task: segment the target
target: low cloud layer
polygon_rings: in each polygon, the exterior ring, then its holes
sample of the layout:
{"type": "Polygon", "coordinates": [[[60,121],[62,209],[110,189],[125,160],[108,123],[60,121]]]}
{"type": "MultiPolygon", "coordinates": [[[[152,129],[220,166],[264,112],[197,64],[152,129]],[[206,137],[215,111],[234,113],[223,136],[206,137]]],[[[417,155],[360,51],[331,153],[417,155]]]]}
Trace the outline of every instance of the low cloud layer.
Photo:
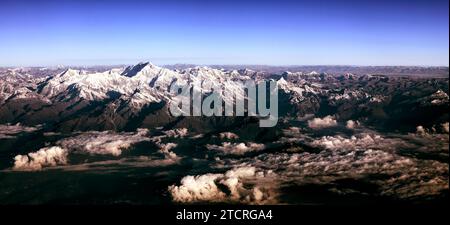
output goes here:
{"type": "MultiPolygon", "coordinates": [[[[169,165],[178,163],[181,158],[172,150],[177,147],[177,143],[163,143],[163,139],[174,137],[183,137],[187,135],[187,128],[164,131],[164,135],[149,137],[147,129],[139,129],[135,132],[128,132],[118,133],[110,131],[99,132],[95,131],[84,132],[71,137],[66,138],[56,142],[53,147],[40,149],[39,151],[30,153],[27,155],[16,155],[13,170],[39,170],[45,167],[52,167],[64,165],[69,170],[67,163],[68,159],[68,155],[74,152],[79,153],[84,153],[96,155],[110,155],[117,156],[121,155],[123,151],[131,148],[134,144],[145,141],[149,141],[155,143],[159,148],[158,152],[163,158],[159,157],[154,157],[144,156],[129,160],[125,159],[115,160],[108,160],[104,163],[125,164],[131,166],[144,166],[169,165]]],[[[79,165],[71,165],[72,170],[79,170],[105,164],[101,162],[90,162],[79,165]]]]}
{"type": "Polygon", "coordinates": [[[335,136],[325,136],[319,139],[312,142],[312,145],[322,147],[333,150],[338,149],[345,149],[350,150],[361,149],[378,148],[380,143],[383,139],[380,135],[372,134],[362,134],[357,136],[352,136],[349,138],[345,138],[339,135],[335,136]]]}
{"type": "MultiPolygon", "coordinates": [[[[379,187],[381,191],[377,194],[402,199],[409,199],[417,197],[432,196],[441,194],[448,189],[448,164],[432,161],[422,162],[412,159],[392,154],[378,150],[357,150],[352,152],[344,151],[338,151],[334,152],[324,151],[319,154],[309,153],[301,153],[289,154],[285,153],[273,154],[264,154],[249,160],[239,160],[235,162],[235,165],[245,164],[257,168],[262,171],[270,171],[273,176],[271,179],[271,185],[267,185],[267,180],[263,179],[255,178],[254,183],[266,187],[266,192],[271,193],[280,193],[279,188],[285,186],[300,186],[312,184],[317,185],[330,185],[329,191],[334,192],[343,189],[339,186],[333,187],[335,183],[345,179],[358,180],[373,177],[367,181],[379,187]]],[[[352,191],[351,187],[345,187],[345,190],[366,195],[365,190],[359,190],[357,186],[352,191]]],[[[282,200],[278,198],[274,198],[271,202],[280,203],[289,203],[289,199],[282,200]]],[[[184,201],[197,201],[198,199],[192,199],[188,198],[184,201]]],[[[228,161],[228,164],[233,161],[228,161]]],[[[220,165],[226,165],[226,163],[220,165]]]]}
{"type": "Polygon", "coordinates": [[[148,134],[146,129],[141,129],[134,133],[115,133],[107,131],[103,132],[96,132],[94,131],[81,134],[73,137],[67,138],[57,142],[56,144],[64,148],[69,149],[73,151],[82,152],[93,154],[110,154],[116,156],[120,155],[124,149],[127,149],[133,144],[144,141],[148,141],[151,139],[145,136],[148,134]]]}
{"type": "MultiPolygon", "coordinates": [[[[350,137],[340,136],[326,136],[313,140],[309,144],[322,150],[316,153],[308,152],[290,153],[286,152],[268,153],[263,153],[257,156],[237,159],[232,158],[217,159],[213,168],[219,169],[232,168],[228,171],[244,166],[253,168],[261,174],[270,174],[271,183],[267,183],[267,176],[252,176],[251,187],[265,187],[262,194],[271,193],[271,203],[289,203],[289,198],[279,198],[284,194],[280,187],[311,185],[309,184],[329,186],[329,192],[341,195],[348,193],[364,195],[374,195],[358,187],[339,186],[340,180],[362,180],[378,187],[377,195],[401,199],[428,198],[440,195],[449,188],[448,175],[448,164],[434,160],[426,160],[398,155],[400,149],[420,149],[419,145],[427,146],[428,151],[448,151],[448,149],[439,145],[428,145],[433,142],[448,143],[448,137],[442,141],[443,135],[424,136],[408,135],[393,137],[388,137],[373,133],[362,133],[350,137]]],[[[205,187],[202,182],[206,179],[212,187],[219,187],[225,176],[220,174],[205,174],[198,176],[192,176],[181,182],[181,186],[171,186],[169,189],[174,201],[185,202],[218,201],[229,201],[233,199],[219,188],[210,190],[208,196],[201,196],[202,190],[195,187],[205,187]]],[[[298,134],[297,129],[286,129],[287,134],[298,134]]],[[[244,179],[237,179],[242,183],[247,185],[248,181],[244,179]]],[[[250,193],[248,198],[253,199],[250,193]]]]}

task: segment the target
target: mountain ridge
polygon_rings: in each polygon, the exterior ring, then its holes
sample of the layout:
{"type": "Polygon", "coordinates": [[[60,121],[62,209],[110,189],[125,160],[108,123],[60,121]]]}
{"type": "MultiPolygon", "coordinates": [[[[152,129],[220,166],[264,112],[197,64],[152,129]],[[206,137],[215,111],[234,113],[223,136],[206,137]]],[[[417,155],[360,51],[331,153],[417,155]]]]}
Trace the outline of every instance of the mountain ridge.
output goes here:
{"type": "MultiPolygon", "coordinates": [[[[200,66],[184,69],[171,69],[157,66],[147,62],[141,62],[136,65],[99,71],[68,69],[45,76],[34,76],[29,72],[4,72],[0,77],[0,123],[15,123],[19,122],[30,125],[50,123],[60,124],[58,129],[76,130],[81,129],[131,129],[143,126],[150,127],[171,124],[176,121],[193,125],[201,120],[214,126],[213,118],[173,118],[169,113],[168,104],[171,100],[170,86],[174,81],[189,84],[210,81],[219,86],[227,86],[233,94],[247,80],[258,80],[271,79],[278,82],[280,118],[302,118],[311,114],[323,116],[334,114],[338,120],[355,119],[373,121],[380,120],[397,124],[395,120],[405,109],[415,109],[418,116],[428,115],[432,111],[438,112],[436,116],[422,119],[425,124],[444,123],[449,114],[442,108],[448,105],[448,78],[427,78],[343,73],[333,74],[321,72],[285,72],[277,74],[248,69],[230,70],[200,66]]],[[[401,121],[402,126],[411,129],[415,124],[408,125],[406,121],[401,121]]],[[[199,91],[206,95],[211,91],[200,87],[199,91]]],[[[225,102],[233,100],[222,96],[225,102]]],[[[378,123],[381,129],[385,124],[378,123]]]]}

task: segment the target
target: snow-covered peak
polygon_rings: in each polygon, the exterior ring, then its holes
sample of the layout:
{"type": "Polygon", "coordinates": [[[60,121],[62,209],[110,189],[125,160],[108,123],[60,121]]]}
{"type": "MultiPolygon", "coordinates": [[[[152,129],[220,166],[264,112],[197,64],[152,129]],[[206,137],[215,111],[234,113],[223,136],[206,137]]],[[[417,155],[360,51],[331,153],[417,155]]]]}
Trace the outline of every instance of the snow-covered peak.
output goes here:
{"type": "Polygon", "coordinates": [[[280,87],[284,87],[288,85],[287,81],[282,77],[277,81],[278,86],[280,87]]]}
{"type": "Polygon", "coordinates": [[[56,76],[59,77],[71,77],[79,75],[83,72],[82,71],[69,68],[69,69],[66,70],[58,75],[56,76]]]}
{"type": "Polygon", "coordinates": [[[141,74],[139,73],[144,73],[147,71],[151,70],[154,66],[152,63],[148,62],[142,62],[135,65],[129,66],[120,74],[128,77],[132,77],[141,74]]]}

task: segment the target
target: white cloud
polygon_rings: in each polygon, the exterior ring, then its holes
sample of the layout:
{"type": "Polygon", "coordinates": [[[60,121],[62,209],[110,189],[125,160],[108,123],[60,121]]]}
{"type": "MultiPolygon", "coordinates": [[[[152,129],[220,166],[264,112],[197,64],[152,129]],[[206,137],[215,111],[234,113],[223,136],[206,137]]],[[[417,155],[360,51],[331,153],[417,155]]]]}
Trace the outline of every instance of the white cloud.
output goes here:
{"type": "Polygon", "coordinates": [[[196,176],[186,176],[181,181],[181,185],[178,186],[174,185],[169,186],[168,189],[174,201],[179,202],[238,202],[256,204],[270,203],[273,199],[275,194],[266,189],[264,186],[256,185],[250,181],[259,178],[263,178],[272,174],[261,172],[257,172],[255,167],[242,166],[232,169],[223,174],[207,174],[196,176]]]}
{"type": "Polygon", "coordinates": [[[308,124],[309,128],[316,129],[320,129],[324,128],[337,126],[337,121],[330,115],[323,118],[315,118],[313,119],[308,121],[308,124]]]}
{"type": "Polygon", "coordinates": [[[175,143],[170,143],[164,144],[160,143],[158,144],[157,144],[160,148],[159,152],[163,154],[166,158],[166,159],[179,160],[180,158],[172,151],[171,150],[176,147],[177,147],[177,144],[175,143]]]}
{"type": "Polygon", "coordinates": [[[208,150],[212,150],[219,151],[224,154],[242,155],[246,153],[256,151],[263,150],[265,147],[265,145],[251,142],[245,143],[237,143],[224,142],[221,146],[217,145],[213,145],[207,144],[206,147],[208,150]]]}
{"type": "Polygon", "coordinates": [[[422,126],[417,126],[416,129],[416,133],[419,135],[427,135],[428,133],[428,131],[422,126]]]}
{"type": "Polygon", "coordinates": [[[187,176],[182,178],[180,186],[171,185],[168,189],[171,194],[174,201],[179,202],[184,202],[207,201],[220,201],[224,199],[226,195],[224,192],[220,191],[218,187],[215,182],[215,180],[224,176],[221,174],[204,174],[206,175],[194,176],[187,176]]]}
{"type": "Polygon", "coordinates": [[[39,170],[43,168],[43,167],[61,165],[67,163],[67,157],[68,153],[67,149],[62,148],[57,146],[42,148],[36,152],[28,153],[28,155],[18,155],[14,158],[15,160],[13,170],[39,170]]]}
{"type": "Polygon", "coordinates": [[[350,129],[354,129],[355,127],[359,126],[359,122],[358,121],[348,120],[346,123],[346,128],[350,129]]]}

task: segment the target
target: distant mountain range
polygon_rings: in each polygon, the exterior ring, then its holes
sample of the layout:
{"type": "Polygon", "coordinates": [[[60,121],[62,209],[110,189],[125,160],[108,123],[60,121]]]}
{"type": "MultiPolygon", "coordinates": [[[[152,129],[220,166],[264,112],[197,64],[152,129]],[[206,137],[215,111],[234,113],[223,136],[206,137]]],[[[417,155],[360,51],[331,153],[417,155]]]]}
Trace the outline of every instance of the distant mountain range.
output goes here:
{"type": "MultiPolygon", "coordinates": [[[[206,130],[219,126],[229,126],[241,118],[185,118],[175,118],[169,115],[167,103],[171,100],[168,86],[175,81],[190,82],[208,80],[220,85],[227,84],[234,85],[236,81],[271,79],[278,81],[280,95],[280,117],[299,118],[312,114],[325,115],[334,114],[340,120],[355,119],[371,121],[384,128],[391,126],[399,128],[414,129],[417,124],[433,124],[448,121],[448,78],[409,78],[380,75],[359,75],[348,73],[329,74],[322,72],[284,72],[279,74],[248,69],[232,70],[198,66],[184,69],[170,69],[157,66],[150,63],[140,63],[133,66],[109,69],[101,72],[94,68],[86,69],[66,69],[54,75],[54,70],[39,69],[36,75],[32,74],[37,70],[23,69],[5,69],[0,77],[0,123],[21,123],[29,125],[52,124],[51,129],[71,131],[76,130],[133,130],[139,127],[172,126],[188,126],[206,130]]],[[[396,68],[400,71],[448,71],[448,68],[421,68],[386,67],[392,70],[396,68]]],[[[320,71],[320,67],[309,67],[320,71]]],[[[326,68],[342,68],[346,67],[322,67],[326,68]]],[[[377,71],[382,68],[374,67],[377,71]]]]}
{"type": "MultiPolygon", "coordinates": [[[[449,77],[449,67],[441,66],[443,67],[427,66],[345,66],[335,65],[337,66],[329,65],[310,65],[312,66],[304,65],[280,66],[258,65],[211,65],[210,67],[219,69],[221,68],[229,70],[237,70],[245,68],[257,71],[263,71],[267,73],[281,73],[287,71],[308,73],[314,71],[320,73],[339,74],[350,73],[359,75],[363,75],[367,74],[374,75],[378,74],[381,75],[413,76],[440,77],[449,77]]],[[[192,64],[176,64],[174,65],[168,65],[164,67],[175,69],[183,69],[196,66],[192,64]]]]}
{"type": "MultiPolygon", "coordinates": [[[[321,65],[301,65],[281,66],[259,65],[208,65],[206,66],[215,69],[240,70],[249,69],[270,74],[271,73],[282,73],[286,71],[308,73],[314,71],[320,73],[339,74],[350,73],[360,75],[366,75],[364,74],[375,75],[377,74],[382,75],[413,76],[438,77],[449,77],[449,67],[445,66],[367,66],[321,65]]],[[[46,75],[51,71],[56,72],[61,72],[69,68],[94,72],[99,72],[115,68],[126,67],[126,65],[94,66],[69,66],[59,65],[61,66],[45,67],[0,67],[0,73],[4,73],[9,70],[13,70],[25,72],[32,72],[33,76],[46,75]]],[[[172,64],[170,65],[163,65],[164,68],[181,70],[204,65],[186,64],[172,64]]]]}

